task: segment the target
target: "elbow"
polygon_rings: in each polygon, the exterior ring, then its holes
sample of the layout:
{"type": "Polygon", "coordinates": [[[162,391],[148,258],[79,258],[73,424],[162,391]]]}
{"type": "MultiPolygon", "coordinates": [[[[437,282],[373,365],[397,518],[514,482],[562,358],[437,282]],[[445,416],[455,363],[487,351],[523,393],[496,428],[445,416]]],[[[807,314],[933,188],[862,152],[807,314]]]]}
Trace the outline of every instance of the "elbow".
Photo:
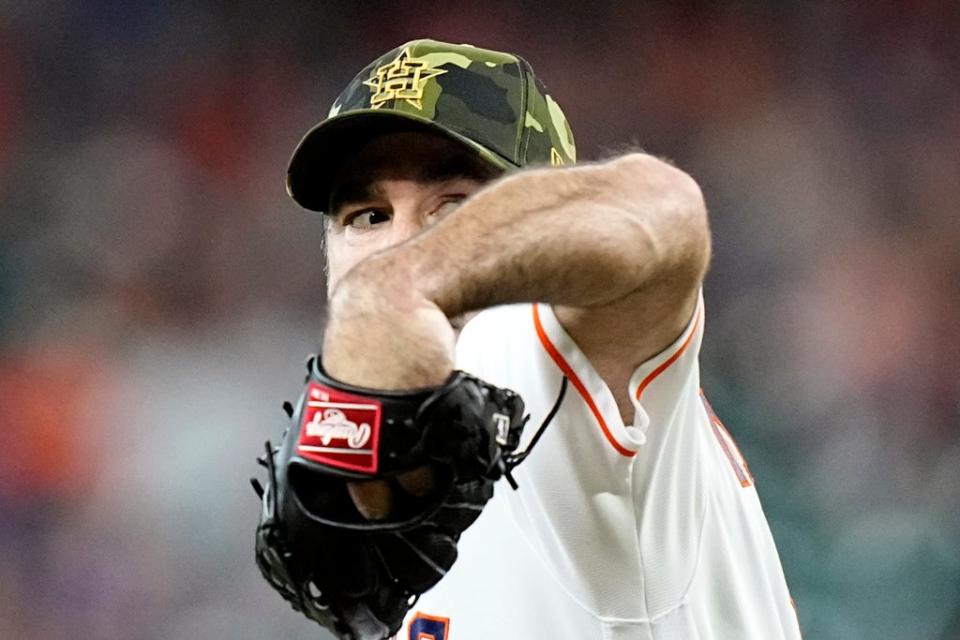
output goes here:
{"type": "Polygon", "coordinates": [[[692,279],[695,286],[699,286],[706,274],[710,262],[712,246],[707,209],[703,193],[695,180],[683,171],[675,170],[679,177],[677,178],[679,195],[678,214],[686,239],[682,260],[682,270],[692,279]]]}
{"type": "Polygon", "coordinates": [[[652,231],[661,266],[661,275],[672,275],[671,279],[688,287],[698,288],[707,272],[711,255],[711,239],[707,209],[702,191],[694,178],[667,162],[644,153],[631,153],[616,160],[631,184],[629,191],[638,215],[649,224],[648,229],[652,231]]]}

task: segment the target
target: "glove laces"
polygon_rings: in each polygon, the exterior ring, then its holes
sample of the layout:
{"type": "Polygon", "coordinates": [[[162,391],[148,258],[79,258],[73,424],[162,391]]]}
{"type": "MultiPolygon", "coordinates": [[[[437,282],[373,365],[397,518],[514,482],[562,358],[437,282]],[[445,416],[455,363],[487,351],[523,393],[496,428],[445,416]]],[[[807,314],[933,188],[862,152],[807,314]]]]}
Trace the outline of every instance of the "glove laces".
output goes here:
{"type": "Polygon", "coordinates": [[[519,486],[512,474],[513,469],[525,460],[539,440],[548,425],[552,422],[560,408],[564,399],[568,384],[568,378],[563,376],[560,389],[556,401],[540,425],[524,451],[517,453],[512,453],[504,457],[504,475],[513,490],[517,490],[519,486]]]}

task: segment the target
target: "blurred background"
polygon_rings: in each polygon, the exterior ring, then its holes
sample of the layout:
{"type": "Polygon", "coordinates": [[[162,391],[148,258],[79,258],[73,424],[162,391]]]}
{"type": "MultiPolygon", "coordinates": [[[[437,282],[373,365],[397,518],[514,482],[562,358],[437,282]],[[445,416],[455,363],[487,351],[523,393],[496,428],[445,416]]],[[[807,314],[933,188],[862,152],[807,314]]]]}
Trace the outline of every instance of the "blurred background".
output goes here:
{"type": "Polygon", "coordinates": [[[248,482],[265,438],[277,438],[284,422],[279,403],[299,393],[303,358],[317,346],[325,298],[317,218],[298,209],[284,193],[285,162],[301,135],[323,115],[342,86],[369,60],[407,39],[426,36],[516,51],[529,60],[570,118],[583,159],[598,158],[634,142],[677,163],[701,181],[712,215],[716,254],[705,288],[709,316],[702,360],[706,392],[751,463],[807,638],[960,639],[960,221],[960,4],[950,1],[667,3],[453,3],[328,2],[292,3],[0,0],[0,449],[0,639],[326,638],[262,583],[251,558],[258,505],[248,482]]]}

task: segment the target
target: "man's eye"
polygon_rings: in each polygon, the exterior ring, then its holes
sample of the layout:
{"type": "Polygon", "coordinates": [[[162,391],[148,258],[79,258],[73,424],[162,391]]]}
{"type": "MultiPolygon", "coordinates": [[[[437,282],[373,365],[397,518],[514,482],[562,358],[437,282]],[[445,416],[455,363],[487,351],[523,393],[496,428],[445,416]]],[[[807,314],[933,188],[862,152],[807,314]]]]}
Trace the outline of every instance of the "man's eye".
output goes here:
{"type": "Polygon", "coordinates": [[[371,228],[376,225],[389,221],[389,215],[381,211],[373,210],[365,210],[349,217],[345,223],[346,227],[363,230],[371,228]]]}
{"type": "Polygon", "coordinates": [[[443,217],[451,213],[458,208],[462,203],[462,198],[451,200],[445,202],[437,209],[436,214],[441,217],[443,217]]]}

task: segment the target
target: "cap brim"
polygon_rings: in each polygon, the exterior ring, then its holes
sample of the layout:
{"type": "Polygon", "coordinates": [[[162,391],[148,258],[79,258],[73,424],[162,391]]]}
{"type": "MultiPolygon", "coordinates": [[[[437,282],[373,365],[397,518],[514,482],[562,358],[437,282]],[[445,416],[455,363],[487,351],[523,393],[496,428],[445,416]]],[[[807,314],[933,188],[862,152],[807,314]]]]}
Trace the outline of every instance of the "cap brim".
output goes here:
{"type": "Polygon", "coordinates": [[[332,183],[343,163],[365,143],[379,136],[399,131],[425,131],[441,134],[461,143],[497,168],[506,170],[518,167],[502,156],[462,134],[422,117],[403,112],[368,109],[359,109],[335,116],[324,121],[313,127],[299,143],[290,160],[287,173],[287,192],[300,206],[313,211],[325,212],[328,207],[332,183]]]}

